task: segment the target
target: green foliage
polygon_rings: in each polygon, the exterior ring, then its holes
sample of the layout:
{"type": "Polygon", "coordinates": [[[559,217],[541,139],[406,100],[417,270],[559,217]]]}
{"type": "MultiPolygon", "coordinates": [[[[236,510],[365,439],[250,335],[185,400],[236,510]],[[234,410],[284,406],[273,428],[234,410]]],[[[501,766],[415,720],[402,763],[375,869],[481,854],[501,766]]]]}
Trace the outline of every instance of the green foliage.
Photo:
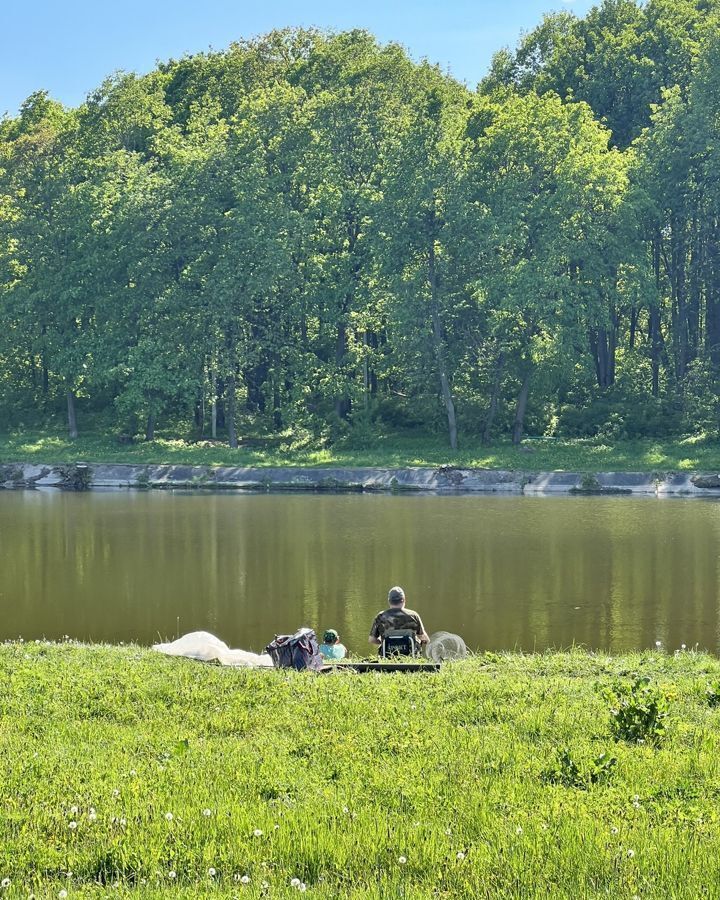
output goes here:
{"type": "Polygon", "coordinates": [[[572,757],[570,749],[566,747],[556,751],[556,759],[553,765],[542,773],[542,779],[548,783],[586,790],[594,785],[608,782],[611,778],[617,764],[617,758],[609,755],[605,752],[600,753],[596,758],[592,759],[585,765],[580,764],[572,757]]]}
{"type": "Polygon", "coordinates": [[[647,675],[635,679],[634,683],[617,683],[612,687],[603,689],[603,696],[610,705],[611,731],[616,739],[638,744],[658,745],[665,735],[669,706],[669,695],[651,682],[647,675]]]}

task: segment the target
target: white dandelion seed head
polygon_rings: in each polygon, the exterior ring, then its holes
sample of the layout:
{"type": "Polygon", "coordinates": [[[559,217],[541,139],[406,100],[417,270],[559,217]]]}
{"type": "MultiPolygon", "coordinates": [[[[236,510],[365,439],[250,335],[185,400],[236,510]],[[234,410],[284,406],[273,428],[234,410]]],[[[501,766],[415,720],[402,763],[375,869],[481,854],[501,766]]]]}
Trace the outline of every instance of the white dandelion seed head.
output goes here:
{"type": "Polygon", "coordinates": [[[240,878],[240,882],[243,884],[247,884],[250,882],[250,878],[251,877],[246,874],[240,878]]]}
{"type": "Polygon", "coordinates": [[[263,835],[263,831],[261,829],[257,828],[253,831],[253,836],[257,837],[261,837],[263,835]]]}
{"type": "Polygon", "coordinates": [[[209,817],[212,815],[212,811],[208,808],[207,808],[202,811],[202,815],[205,817],[209,817]]]}
{"type": "Polygon", "coordinates": [[[450,828],[446,828],[445,830],[445,834],[448,836],[450,836],[452,834],[452,830],[450,828]]]}
{"type": "Polygon", "coordinates": [[[465,859],[465,853],[461,851],[459,851],[456,855],[457,861],[461,861],[465,859]]]}
{"type": "Polygon", "coordinates": [[[655,645],[658,649],[662,647],[662,641],[660,640],[656,640],[655,645]]]}
{"type": "Polygon", "coordinates": [[[616,826],[612,826],[610,830],[611,832],[611,834],[616,835],[619,833],[619,830],[616,826]]]}
{"type": "Polygon", "coordinates": [[[627,857],[629,858],[633,858],[635,855],[635,851],[631,849],[628,849],[627,852],[627,857]]]}
{"type": "Polygon", "coordinates": [[[68,824],[69,829],[74,831],[77,827],[77,822],[73,820],[71,820],[68,824]]]}
{"type": "Polygon", "coordinates": [[[74,805],[70,807],[70,814],[72,815],[76,815],[78,811],[78,807],[75,805],[74,805]]]}
{"type": "Polygon", "coordinates": [[[168,874],[168,878],[172,880],[176,879],[177,875],[177,873],[173,870],[171,870],[168,874]]]}
{"type": "Polygon", "coordinates": [[[63,900],[63,898],[67,898],[68,894],[67,890],[65,889],[61,889],[58,893],[58,898],[62,898],[60,899],[63,900]]]}
{"type": "Polygon", "coordinates": [[[516,833],[517,835],[521,835],[523,832],[523,827],[518,825],[516,829],[516,833]]]}
{"type": "Polygon", "coordinates": [[[165,817],[165,819],[169,822],[173,820],[173,814],[170,812],[166,812],[165,817]]]}
{"type": "Polygon", "coordinates": [[[301,882],[298,887],[299,892],[305,892],[307,888],[306,884],[302,882],[301,882]]]}
{"type": "Polygon", "coordinates": [[[0,885],[3,889],[8,888],[11,884],[12,883],[10,878],[8,877],[4,877],[1,882],[0,880],[0,885]]]}
{"type": "Polygon", "coordinates": [[[214,877],[217,873],[216,874],[216,870],[213,866],[208,869],[208,874],[210,877],[214,877]]]}
{"type": "Polygon", "coordinates": [[[290,882],[290,886],[293,887],[298,888],[301,883],[300,879],[296,877],[293,877],[290,882]]]}
{"type": "Polygon", "coordinates": [[[135,769],[131,769],[129,773],[130,775],[130,776],[134,777],[137,775],[137,771],[135,769]]]}
{"type": "Polygon", "coordinates": [[[120,793],[119,789],[113,789],[112,794],[113,797],[115,798],[119,797],[120,793]]]}
{"type": "Polygon", "coordinates": [[[400,855],[397,860],[400,865],[405,865],[407,861],[407,857],[400,855]]]}

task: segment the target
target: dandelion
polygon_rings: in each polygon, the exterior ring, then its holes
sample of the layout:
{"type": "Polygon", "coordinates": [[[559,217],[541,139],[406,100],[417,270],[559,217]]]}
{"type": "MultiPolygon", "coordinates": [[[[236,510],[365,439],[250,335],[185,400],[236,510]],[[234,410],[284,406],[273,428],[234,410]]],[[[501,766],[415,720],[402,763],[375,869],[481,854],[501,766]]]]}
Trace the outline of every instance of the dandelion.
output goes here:
{"type": "Polygon", "coordinates": [[[253,832],[253,836],[257,837],[261,837],[263,834],[263,830],[259,829],[256,828],[253,832]]]}
{"type": "Polygon", "coordinates": [[[4,877],[0,883],[0,887],[4,889],[9,887],[11,884],[11,879],[7,877],[4,877]]]}
{"type": "Polygon", "coordinates": [[[301,883],[300,879],[296,877],[293,877],[290,882],[290,886],[293,887],[298,888],[301,883]]]}
{"type": "Polygon", "coordinates": [[[261,884],[261,888],[262,890],[266,890],[269,888],[269,884],[267,881],[263,881],[261,884]]]}
{"type": "Polygon", "coordinates": [[[92,821],[96,821],[97,817],[96,811],[95,809],[91,807],[88,812],[88,820],[92,822],[92,821]]]}
{"type": "Polygon", "coordinates": [[[131,769],[129,774],[130,774],[131,777],[135,777],[137,774],[136,770],[135,769],[131,769]]]}
{"type": "Polygon", "coordinates": [[[78,807],[76,805],[72,805],[70,809],[70,814],[72,815],[76,815],[78,811],[78,807]]]}
{"type": "Polygon", "coordinates": [[[349,808],[347,806],[343,806],[342,809],[343,813],[347,814],[349,812],[349,808]]]}
{"type": "Polygon", "coordinates": [[[112,794],[113,797],[115,798],[119,797],[120,793],[119,789],[113,789],[112,794]]]}
{"type": "Polygon", "coordinates": [[[165,819],[169,822],[171,822],[173,819],[173,814],[170,812],[166,812],[165,817],[165,819]]]}
{"type": "Polygon", "coordinates": [[[520,836],[523,832],[523,830],[522,826],[517,826],[516,830],[516,834],[520,836]]]}
{"type": "Polygon", "coordinates": [[[616,826],[612,826],[610,830],[611,832],[611,834],[616,835],[618,834],[619,830],[616,826]]]}
{"type": "Polygon", "coordinates": [[[655,645],[657,649],[661,649],[662,647],[662,642],[661,640],[657,640],[655,643],[655,645]]]}
{"type": "Polygon", "coordinates": [[[639,800],[634,800],[632,805],[633,805],[634,808],[639,809],[641,806],[639,800]]]}
{"type": "Polygon", "coordinates": [[[63,900],[63,898],[67,898],[68,894],[67,890],[65,889],[61,889],[58,893],[58,898],[62,898],[60,899],[63,900]]]}
{"type": "Polygon", "coordinates": [[[406,864],[407,860],[405,856],[400,856],[397,861],[398,861],[399,864],[402,865],[406,864]]]}
{"type": "Polygon", "coordinates": [[[74,831],[77,827],[77,822],[73,820],[71,820],[68,824],[69,829],[74,831]]]}
{"type": "Polygon", "coordinates": [[[628,858],[633,858],[635,855],[635,851],[631,849],[628,849],[626,854],[628,858]]]}
{"type": "Polygon", "coordinates": [[[448,836],[450,836],[452,834],[452,830],[450,828],[446,828],[445,830],[445,834],[448,836]]]}
{"type": "Polygon", "coordinates": [[[203,810],[202,815],[207,818],[211,816],[212,814],[211,809],[207,808],[203,810]]]}
{"type": "Polygon", "coordinates": [[[216,876],[216,869],[212,867],[211,866],[208,870],[208,874],[211,878],[216,876]]]}
{"type": "Polygon", "coordinates": [[[456,855],[456,860],[461,861],[465,859],[465,853],[461,851],[459,851],[456,855]]]}
{"type": "Polygon", "coordinates": [[[172,880],[176,880],[177,874],[174,870],[171,870],[168,874],[168,878],[172,880]]]}
{"type": "Polygon", "coordinates": [[[244,884],[248,884],[250,881],[250,877],[247,875],[243,875],[240,879],[240,883],[244,884]]]}
{"type": "Polygon", "coordinates": [[[306,890],[306,884],[301,882],[299,886],[298,887],[299,892],[305,892],[306,890]]]}
{"type": "Polygon", "coordinates": [[[126,819],[125,817],[121,817],[119,820],[119,823],[121,827],[125,827],[126,825],[126,819]]]}

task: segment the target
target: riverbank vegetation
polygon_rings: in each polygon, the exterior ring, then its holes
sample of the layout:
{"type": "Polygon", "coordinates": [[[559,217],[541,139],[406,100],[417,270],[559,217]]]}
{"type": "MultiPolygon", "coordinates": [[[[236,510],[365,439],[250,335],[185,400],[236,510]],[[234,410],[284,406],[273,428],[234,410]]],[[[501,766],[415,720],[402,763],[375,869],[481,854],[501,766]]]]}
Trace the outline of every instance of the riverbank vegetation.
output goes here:
{"type": "Polygon", "coordinates": [[[439,674],[360,676],[228,669],[159,656],[142,648],[16,642],[0,646],[0,874],[2,897],[294,897],[298,892],[319,898],[593,897],[694,898],[712,894],[720,878],[718,797],[720,788],[720,665],[714,657],[680,648],[618,657],[576,651],[533,655],[487,653],[443,668],[439,674]]]}
{"type": "Polygon", "coordinates": [[[270,437],[253,437],[241,440],[235,449],[220,441],[171,438],[157,435],[153,441],[122,443],[104,433],[84,433],[72,441],[65,430],[47,429],[41,432],[17,432],[0,437],[0,463],[75,463],[79,461],[98,463],[134,463],[215,466],[287,466],[320,467],[324,466],[397,468],[410,466],[435,467],[443,465],[528,471],[632,472],[663,473],[675,471],[720,471],[720,446],[714,438],[700,436],[674,440],[646,439],[608,443],[600,439],[525,439],[519,448],[508,441],[485,445],[478,441],[468,441],[453,454],[441,435],[423,437],[410,434],[376,434],[330,442],[318,441],[314,436],[290,432],[270,437]]]}
{"type": "Polygon", "coordinates": [[[72,438],[101,410],[110,436],[154,438],[156,429],[239,444],[245,435],[309,431],[322,445],[399,430],[442,436],[450,448],[506,439],[518,444],[524,433],[615,441],[717,433],[720,356],[720,140],[720,35],[717,0],[605,0],[581,19],[568,12],[550,15],[511,52],[502,50],[475,91],[427,63],[415,64],[397,44],[381,46],[366,32],[283,31],[214,52],[163,62],[148,74],[111,76],[79,108],[67,109],[40,91],[28,98],[18,115],[0,120],[0,427],[40,427],[65,409],[72,438]]]}

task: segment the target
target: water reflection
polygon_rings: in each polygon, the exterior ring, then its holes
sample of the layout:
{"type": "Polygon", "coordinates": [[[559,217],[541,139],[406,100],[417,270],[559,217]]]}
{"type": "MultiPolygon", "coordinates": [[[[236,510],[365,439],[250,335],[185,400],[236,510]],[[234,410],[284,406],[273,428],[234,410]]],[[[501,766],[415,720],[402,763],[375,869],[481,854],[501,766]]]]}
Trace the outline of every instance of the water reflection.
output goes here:
{"type": "Polygon", "coordinates": [[[136,640],[145,643],[195,629],[211,630],[233,645],[259,650],[273,635],[303,624],[337,628],[348,645],[365,652],[368,627],[391,584],[401,583],[429,629],[460,632],[471,646],[491,649],[565,647],[575,643],[618,651],[650,646],[660,638],[670,650],[684,643],[718,651],[718,563],[720,504],[696,501],[612,498],[317,496],[260,496],[120,492],[73,494],[38,492],[0,492],[0,637],[72,637],[102,641],[136,640]]]}

